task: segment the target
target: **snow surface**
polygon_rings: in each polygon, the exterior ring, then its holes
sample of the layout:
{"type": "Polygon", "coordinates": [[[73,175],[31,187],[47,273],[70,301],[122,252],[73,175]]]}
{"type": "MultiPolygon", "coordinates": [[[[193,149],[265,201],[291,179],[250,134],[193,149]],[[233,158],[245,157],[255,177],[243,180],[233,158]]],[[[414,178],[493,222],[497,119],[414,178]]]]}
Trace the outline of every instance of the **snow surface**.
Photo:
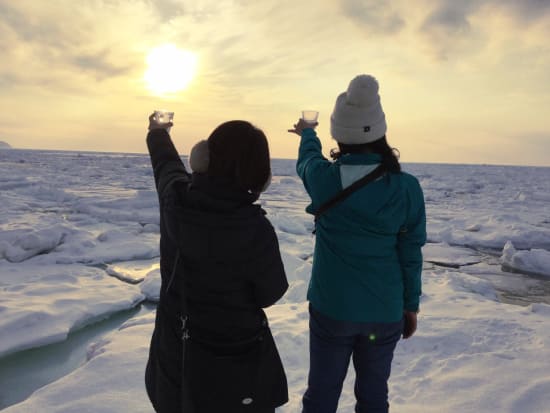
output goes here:
{"type": "MultiPolygon", "coordinates": [[[[550,168],[409,164],[403,166],[418,177],[424,189],[427,207],[429,243],[425,246],[425,272],[418,333],[412,338],[398,343],[390,383],[391,411],[422,412],[546,412],[549,400],[550,320],[550,168]],[[546,295],[525,298],[525,306],[506,304],[502,290],[507,288],[524,297],[534,290],[546,291],[546,295]]],[[[0,152],[0,356],[66,339],[70,332],[146,300],[157,301],[160,282],[158,263],[158,205],[147,155],[13,150],[0,152]]],[[[129,319],[122,327],[89,344],[86,361],[71,373],[37,390],[26,400],[1,411],[8,413],[35,412],[152,412],[144,389],[143,376],[154,319],[154,311],[129,319]]],[[[289,380],[290,402],[277,411],[282,413],[299,412],[308,371],[308,320],[306,294],[314,242],[312,219],[303,211],[309,201],[290,161],[273,160],[273,184],[260,200],[277,232],[290,285],[288,293],[267,311],[289,380]]],[[[350,369],[340,403],[339,413],[354,411],[353,373],[350,369]]],[[[10,389],[1,388],[0,409],[3,397],[10,389]]]]}

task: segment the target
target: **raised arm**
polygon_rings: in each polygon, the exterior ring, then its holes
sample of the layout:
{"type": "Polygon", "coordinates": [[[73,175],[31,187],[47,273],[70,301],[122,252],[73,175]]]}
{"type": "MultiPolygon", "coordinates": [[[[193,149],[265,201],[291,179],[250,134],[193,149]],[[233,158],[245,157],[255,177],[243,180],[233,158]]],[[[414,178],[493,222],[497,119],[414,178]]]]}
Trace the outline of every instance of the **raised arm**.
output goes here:
{"type": "Polygon", "coordinates": [[[155,183],[159,196],[163,193],[166,187],[177,180],[190,180],[190,176],[179,156],[170,136],[165,128],[171,126],[170,124],[157,124],[152,115],[149,119],[150,124],[149,128],[149,132],[146,139],[154,174],[155,183]]]}
{"type": "MultiPolygon", "coordinates": [[[[312,200],[313,209],[317,209],[321,204],[334,195],[334,189],[331,185],[327,185],[327,179],[332,179],[331,164],[322,154],[322,146],[315,130],[316,122],[312,124],[305,122],[302,118],[294,125],[294,129],[290,129],[287,131],[301,136],[296,167],[297,174],[302,180],[306,189],[312,200]]],[[[311,213],[309,206],[306,210],[311,213]]]]}

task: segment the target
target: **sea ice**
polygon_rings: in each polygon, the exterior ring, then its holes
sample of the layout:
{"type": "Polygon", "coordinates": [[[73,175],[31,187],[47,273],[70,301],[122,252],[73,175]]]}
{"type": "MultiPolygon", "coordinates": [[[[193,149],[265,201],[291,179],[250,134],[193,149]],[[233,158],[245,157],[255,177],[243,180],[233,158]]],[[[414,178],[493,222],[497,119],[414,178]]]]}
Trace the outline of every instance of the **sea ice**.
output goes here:
{"type": "MultiPolygon", "coordinates": [[[[397,345],[390,383],[390,401],[394,410],[412,413],[468,412],[539,413],[547,409],[550,384],[545,360],[550,359],[549,305],[536,302],[524,307],[501,303],[493,280],[513,285],[522,295],[539,288],[547,277],[530,277],[502,272],[499,265],[523,272],[549,275],[550,223],[547,211],[550,189],[550,168],[534,168],[469,165],[403,164],[404,169],[417,175],[423,187],[426,200],[429,244],[424,249],[426,263],[417,335],[397,345]]],[[[149,159],[145,154],[108,154],[20,150],[0,151],[0,355],[64,339],[68,333],[120,310],[133,307],[143,300],[157,301],[160,287],[158,206],[149,159]]],[[[260,200],[276,230],[290,286],[286,296],[266,311],[288,375],[290,400],[278,413],[299,412],[308,374],[308,305],[306,299],[314,242],[312,217],[304,212],[309,200],[290,160],[273,160],[273,184],[260,200]]],[[[103,412],[108,413],[127,411],[153,413],[144,389],[143,375],[155,312],[128,320],[121,328],[90,344],[87,361],[72,373],[40,389],[23,402],[1,411],[8,413],[45,411],[49,413],[103,412]]],[[[353,372],[350,368],[340,403],[339,413],[354,411],[353,372]]]]}
{"type": "Polygon", "coordinates": [[[134,307],[145,298],[137,286],[123,283],[107,275],[99,269],[78,265],[59,265],[49,266],[8,264],[2,264],[2,274],[9,274],[1,280],[8,281],[7,285],[0,286],[0,305],[1,309],[0,326],[0,356],[30,348],[64,340],[69,332],[73,330],[122,310],[134,307]]]}
{"type": "Polygon", "coordinates": [[[539,249],[522,250],[520,251],[516,250],[512,242],[508,241],[504,246],[501,258],[502,265],[504,269],[533,274],[546,276],[550,276],[550,251],[539,249]]]}

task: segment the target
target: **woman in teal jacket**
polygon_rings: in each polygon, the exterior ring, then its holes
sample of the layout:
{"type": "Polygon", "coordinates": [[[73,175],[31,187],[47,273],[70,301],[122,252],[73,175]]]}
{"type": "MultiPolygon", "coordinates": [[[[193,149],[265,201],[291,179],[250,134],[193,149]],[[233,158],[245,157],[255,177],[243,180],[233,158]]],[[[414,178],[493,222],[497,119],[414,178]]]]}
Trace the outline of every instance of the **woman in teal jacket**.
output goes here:
{"type": "Polygon", "coordinates": [[[310,305],[310,369],[307,388],[303,400],[303,413],[336,413],[343,382],[352,356],[356,373],[355,393],[357,401],[355,412],[388,412],[388,382],[394,349],[401,336],[408,338],[415,332],[421,292],[422,248],[426,239],[426,223],[423,193],[416,178],[402,171],[396,155],[387,142],[385,116],[381,107],[376,78],[362,74],[352,80],[347,91],[339,95],[331,119],[331,134],[338,143],[339,150],[333,163],[322,156],[321,144],[314,129],[317,124],[309,124],[302,119],[289,131],[301,136],[297,170],[311,199],[306,211],[313,214],[325,203],[351,184],[382,165],[383,175],[355,192],[322,214],[316,222],[316,240],[308,298],[310,305]]]}

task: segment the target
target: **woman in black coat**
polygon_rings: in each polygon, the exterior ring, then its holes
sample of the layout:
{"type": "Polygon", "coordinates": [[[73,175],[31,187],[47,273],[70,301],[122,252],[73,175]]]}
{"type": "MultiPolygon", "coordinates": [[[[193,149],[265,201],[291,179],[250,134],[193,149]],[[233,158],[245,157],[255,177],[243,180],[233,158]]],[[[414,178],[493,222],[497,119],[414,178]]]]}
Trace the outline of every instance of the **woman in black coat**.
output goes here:
{"type": "Polygon", "coordinates": [[[230,413],[234,412],[269,413],[288,401],[286,377],[263,310],[283,296],[288,286],[275,233],[262,208],[254,203],[271,179],[268,143],[263,132],[244,120],[226,122],[214,130],[207,141],[202,141],[193,148],[190,158],[193,174],[187,172],[166,130],[172,124],[159,124],[151,114],[147,141],[160,205],[160,265],[162,284],[145,377],[147,392],[155,410],[160,413],[230,413]]]}

